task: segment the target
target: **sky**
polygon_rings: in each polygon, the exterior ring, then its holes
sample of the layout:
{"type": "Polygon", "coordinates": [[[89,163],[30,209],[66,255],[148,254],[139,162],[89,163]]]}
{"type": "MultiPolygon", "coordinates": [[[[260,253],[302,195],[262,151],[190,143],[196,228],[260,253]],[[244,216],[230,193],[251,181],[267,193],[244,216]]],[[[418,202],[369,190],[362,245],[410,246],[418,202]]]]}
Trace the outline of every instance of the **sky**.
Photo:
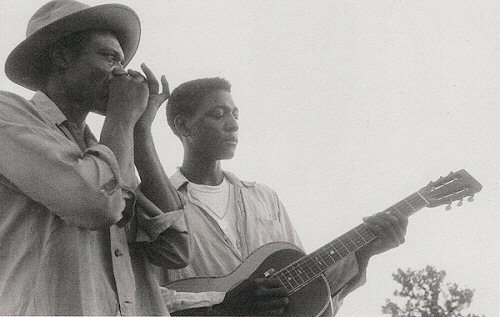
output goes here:
{"type": "MultiPolygon", "coordinates": [[[[276,191],[285,205],[307,251],[311,252],[359,224],[363,217],[381,211],[449,172],[465,169],[484,186],[473,202],[445,211],[444,206],[423,210],[410,218],[405,243],[398,248],[375,257],[370,261],[366,284],[348,296],[337,316],[382,316],[381,307],[397,287],[391,276],[398,268],[423,269],[427,264],[448,272],[445,281],[476,290],[470,312],[490,317],[499,316],[499,268],[500,156],[500,1],[419,0],[327,1],[157,1],[123,0],[118,2],[132,7],[142,19],[142,37],[140,47],[129,67],[137,70],[143,61],[158,75],[165,74],[172,88],[190,79],[219,76],[231,80],[233,97],[240,110],[240,140],[235,158],[222,166],[245,179],[266,184],[276,191]]],[[[0,62],[4,62],[9,53],[25,36],[27,20],[46,1],[30,0],[21,1],[1,0],[0,62]]],[[[155,142],[166,172],[171,175],[182,160],[182,145],[167,126],[162,106],[153,127],[155,142]]],[[[10,82],[2,71],[0,75],[0,88],[30,98],[33,93],[10,82]]],[[[92,114],[87,121],[95,134],[99,133],[103,118],[92,114]]],[[[109,1],[85,1],[92,6],[109,1]]]]}

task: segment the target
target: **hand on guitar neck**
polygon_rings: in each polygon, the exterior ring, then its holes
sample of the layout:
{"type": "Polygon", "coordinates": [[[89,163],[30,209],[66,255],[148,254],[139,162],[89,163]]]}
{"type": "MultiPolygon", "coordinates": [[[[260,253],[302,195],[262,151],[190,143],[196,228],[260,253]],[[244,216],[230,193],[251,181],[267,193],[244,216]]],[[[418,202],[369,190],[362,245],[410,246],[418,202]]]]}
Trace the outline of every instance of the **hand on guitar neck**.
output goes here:
{"type": "Polygon", "coordinates": [[[390,249],[397,247],[405,242],[405,237],[408,221],[407,217],[398,212],[390,211],[392,212],[380,212],[369,217],[363,219],[367,227],[378,238],[376,238],[364,247],[356,251],[356,256],[361,267],[366,267],[370,258],[375,255],[382,253],[390,249]]]}
{"type": "Polygon", "coordinates": [[[288,304],[289,300],[287,291],[278,280],[265,278],[257,278],[253,279],[246,279],[227,293],[223,302],[214,306],[212,311],[214,315],[249,316],[247,315],[260,316],[277,316],[282,315],[284,309],[288,304]]]}

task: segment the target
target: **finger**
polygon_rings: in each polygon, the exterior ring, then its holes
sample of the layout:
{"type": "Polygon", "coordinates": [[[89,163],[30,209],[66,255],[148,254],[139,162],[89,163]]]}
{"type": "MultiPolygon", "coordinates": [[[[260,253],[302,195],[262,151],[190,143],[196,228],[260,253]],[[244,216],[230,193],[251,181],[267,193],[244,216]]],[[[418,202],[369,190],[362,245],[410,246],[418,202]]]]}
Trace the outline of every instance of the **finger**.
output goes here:
{"type": "Polygon", "coordinates": [[[388,223],[398,223],[399,219],[395,216],[387,213],[382,212],[371,216],[363,218],[363,220],[367,223],[371,224],[384,225],[388,223]]]}
{"type": "Polygon", "coordinates": [[[123,68],[114,68],[112,72],[113,77],[126,76],[128,76],[127,70],[126,72],[123,68]]]}
{"type": "Polygon", "coordinates": [[[130,69],[129,68],[128,73],[135,81],[141,83],[146,81],[146,79],[140,72],[130,69]]]}
{"type": "Polygon", "coordinates": [[[255,281],[256,288],[267,289],[277,289],[284,288],[283,284],[277,279],[273,278],[257,278],[253,280],[255,281]]]}
{"type": "Polygon", "coordinates": [[[391,226],[386,227],[386,226],[381,225],[377,224],[368,224],[369,229],[379,238],[388,243],[392,245],[398,245],[397,234],[391,226]]]}
{"type": "Polygon", "coordinates": [[[392,210],[391,209],[390,214],[397,217],[400,224],[402,224],[405,228],[408,222],[408,217],[405,216],[397,210],[392,210]]]}
{"type": "Polygon", "coordinates": [[[162,87],[162,91],[161,95],[166,97],[164,98],[166,99],[170,97],[170,94],[169,85],[165,75],[162,75],[161,78],[162,87]]]}
{"type": "MultiPolygon", "coordinates": [[[[406,217],[398,213],[394,214],[390,214],[389,216],[391,217],[383,216],[390,224],[386,224],[392,228],[391,232],[394,232],[395,235],[393,237],[398,243],[398,245],[404,243],[405,240],[406,228],[408,222],[406,217]]],[[[383,214],[387,215],[386,213],[383,214]]]]}
{"type": "Polygon", "coordinates": [[[255,290],[255,294],[257,297],[270,298],[283,298],[288,296],[288,292],[286,288],[282,287],[276,288],[271,288],[259,287],[255,290]]]}
{"type": "Polygon", "coordinates": [[[141,63],[141,68],[146,76],[146,80],[148,84],[150,91],[150,93],[154,94],[158,94],[159,90],[159,85],[157,80],[153,72],[149,69],[145,63],[141,63]]]}

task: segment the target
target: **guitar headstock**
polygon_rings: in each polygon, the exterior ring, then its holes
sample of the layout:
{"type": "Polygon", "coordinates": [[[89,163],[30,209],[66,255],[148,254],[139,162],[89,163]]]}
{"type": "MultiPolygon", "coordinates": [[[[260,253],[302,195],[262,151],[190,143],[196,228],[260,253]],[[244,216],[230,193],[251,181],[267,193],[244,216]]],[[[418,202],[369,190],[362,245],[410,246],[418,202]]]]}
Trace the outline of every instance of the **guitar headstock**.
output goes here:
{"type": "Polygon", "coordinates": [[[459,201],[458,206],[462,205],[462,200],[468,196],[468,201],[472,201],[474,194],[478,192],[482,189],[482,185],[472,177],[469,173],[462,169],[462,170],[455,172],[450,172],[450,174],[435,181],[430,183],[418,192],[428,201],[427,207],[435,207],[443,205],[449,205],[445,208],[448,210],[451,209],[451,203],[458,200],[459,201]]]}

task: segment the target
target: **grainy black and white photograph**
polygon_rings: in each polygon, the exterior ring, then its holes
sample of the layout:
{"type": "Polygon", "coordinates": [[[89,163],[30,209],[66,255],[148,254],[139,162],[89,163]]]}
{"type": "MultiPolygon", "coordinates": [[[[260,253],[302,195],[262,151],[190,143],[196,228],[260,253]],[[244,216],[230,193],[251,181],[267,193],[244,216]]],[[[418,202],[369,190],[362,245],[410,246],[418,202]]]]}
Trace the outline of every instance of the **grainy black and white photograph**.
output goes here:
{"type": "Polygon", "coordinates": [[[266,0],[147,0],[2,0],[0,49],[0,315],[297,316],[380,317],[500,317],[499,215],[500,205],[500,1],[403,0],[347,1],[266,0]]]}

